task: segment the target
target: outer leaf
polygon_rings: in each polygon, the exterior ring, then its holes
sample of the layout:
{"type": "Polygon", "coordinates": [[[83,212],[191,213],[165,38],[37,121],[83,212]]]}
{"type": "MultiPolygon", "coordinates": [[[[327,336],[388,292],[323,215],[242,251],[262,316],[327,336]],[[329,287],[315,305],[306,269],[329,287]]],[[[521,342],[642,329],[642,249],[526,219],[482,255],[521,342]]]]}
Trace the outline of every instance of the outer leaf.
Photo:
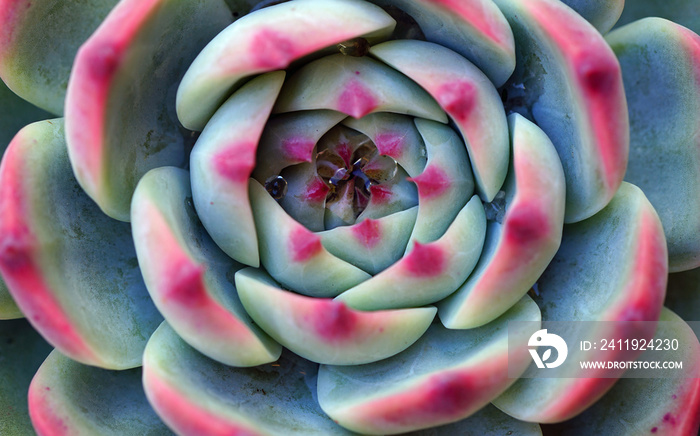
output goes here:
{"type": "MultiPolygon", "coordinates": [[[[0,80],[0,153],[4,154],[5,149],[15,135],[21,128],[30,123],[39,120],[49,118],[50,114],[32,105],[21,99],[15,94],[0,80]]],[[[0,278],[0,319],[10,319],[19,318],[23,316],[21,312],[12,299],[4,282],[0,278]]]]}
{"type": "Polygon", "coordinates": [[[36,371],[52,349],[26,320],[0,321],[0,372],[0,421],[0,434],[7,435],[17,435],[32,434],[33,430],[30,420],[27,398],[30,382],[36,371]]]}
{"type": "Polygon", "coordinates": [[[540,276],[554,256],[560,244],[564,218],[565,186],[564,175],[559,159],[551,142],[539,128],[518,114],[514,114],[509,117],[513,155],[513,166],[506,184],[506,212],[503,223],[491,222],[487,231],[485,247],[475,271],[457,291],[439,304],[440,319],[447,328],[470,328],[482,325],[498,317],[527,292],[540,276]]]}
{"type": "Polygon", "coordinates": [[[43,363],[34,377],[29,390],[29,406],[32,423],[39,436],[61,436],[65,435],[86,436],[96,435],[113,436],[128,434],[135,434],[151,436],[171,434],[147,402],[141,383],[141,368],[122,371],[110,371],[80,364],[64,356],[55,349],[43,363]]]}
{"type": "Polygon", "coordinates": [[[566,175],[566,222],[576,222],[591,216],[603,208],[615,194],[623,178],[627,162],[629,135],[627,109],[620,68],[614,54],[600,34],[588,23],[569,8],[556,0],[495,0],[513,28],[517,46],[517,67],[506,88],[509,101],[505,103],[534,121],[550,138],[558,152],[566,175]]]}
{"type": "Polygon", "coordinates": [[[322,49],[353,38],[364,36],[374,42],[385,39],[392,33],[395,23],[391,17],[379,8],[367,2],[350,0],[303,0],[268,7],[242,18],[222,32],[206,47],[192,64],[178,89],[177,102],[177,114],[185,127],[195,130],[201,130],[209,118],[232,90],[239,86],[246,77],[259,73],[285,69],[293,61],[322,49]]]}
{"type": "Polygon", "coordinates": [[[672,272],[686,270],[700,266],[700,171],[700,97],[700,37],[687,29],[664,19],[648,18],[615,30],[607,39],[620,61],[628,100],[631,132],[630,158],[625,180],[635,184],[643,190],[658,212],[664,227],[669,253],[669,268],[672,272]]]}
{"type": "MultiPolygon", "coordinates": [[[[482,328],[469,330],[449,330],[434,322],[426,334],[409,349],[388,359],[366,365],[348,366],[321,365],[318,381],[318,401],[325,412],[338,423],[355,431],[371,434],[394,434],[454,422],[472,415],[516,380],[508,378],[508,352],[511,357],[510,363],[519,362],[520,368],[509,368],[524,371],[531,362],[524,346],[515,350],[508,350],[507,321],[539,321],[540,314],[536,304],[526,296],[498,320],[482,328]]],[[[534,332],[521,332],[523,345],[527,343],[527,335],[534,332]]]]}
{"type": "Polygon", "coordinates": [[[241,304],[233,283],[233,274],[242,267],[224,254],[209,237],[196,216],[192,201],[188,171],[170,167],[153,169],[142,178],[133,197],[132,208],[132,223],[134,240],[141,270],[150,294],[159,310],[182,338],[207,356],[232,366],[252,366],[273,361],[279,357],[281,348],[253,323],[241,304]]]}
{"type": "Polygon", "coordinates": [[[111,368],[128,368],[140,365],[142,351],[148,338],[161,319],[149,297],[139,270],[129,225],[107,218],[80,188],[73,176],[67,154],[62,119],[34,123],[18,133],[5,154],[0,172],[0,269],[17,304],[28,319],[48,341],[73,359],[93,365],[111,368]]]}
{"type": "Polygon", "coordinates": [[[324,436],[329,435],[348,436],[353,434],[339,427],[323,413],[315,399],[317,365],[286,352],[276,363],[250,368],[234,368],[211,360],[198,353],[183,342],[165,322],[153,335],[144,354],[143,382],[147,396],[157,413],[180,436],[227,436],[234,435],[257,436],[324,436]]]}
{"type": "Polygon", "coordinates": [[[26,100],[46,110],[61,116],[64,110],[64,101],[73,60],[79,47],[94,31],[118,1],[115,0],[59,1],[55,0],[1,0],[0,5],[0,75],[12,90],[26,100]]]}
{"type": "Polygon", "coordinates": [[[66,133],[72,165],[82,187],[109,216],[124,221],[128,220],[131,197],[140,177],[152,168],[167,165],[184,166],[188,133],[183,132],[175,114],[175,87],[192,59],[210,39],[230,22],[230,12],[222,0],[199,0],[186,2],[175,0],[125,0],[120,3],[78,52],[66,96],[66,133]]]}
{"type": "MultiPolygon", "coordinates": [[[[682,374],[672,378],[626,378],[619,380],[605,396],[590,408],[575,418],[551,428],[553,433],[571,436],[585,436],[593,434],[612,434],[621,436],[652,435],[696,435],[700,426],[700,345],[693,331],[676,315],[668,309],[664,309],[661,315],[656,337],[662,340],[673,338],[678,340],[681,345],[680,352],[668,353],[668,360],[683,361],[682,374]]],[[[663,361],[664,356],[656,354],[663,361]]]]}
{"type": "MultiPolygon", "coordinates": [[[[539,296],[536,300],[542,309],[543,320],[564,321],[656,321],[661,311],[666,286],[667,266],[667,254],[661,224],[653,208],[640,190],[632,185],[624,183],[615,197],[605,209],[591,218],[566,228],[560,249],[538,283],[539,296]]],[[[615,383],[616,378],[537,378],[521,379],[493,404],[517,419],[535,422],[559,422],[577,415],[597,400],[615,383]]],[[[615,331],[602,331],[598,337],[625,338],[615,331]]],[[[636,355],[627,353],[624,360],[632,360],[636,355]]]]}
{"type": "Polygon", "coordinates": [[[412,16],[417,22],[428,40],[449,48],[461,54],[480,68],[496,86],[501,86],[512,73],[515,65],[515,50],[512,32],[502,14],[491,0],[372,0],[378,4],[384,6],[395,6],[412,16]]]}

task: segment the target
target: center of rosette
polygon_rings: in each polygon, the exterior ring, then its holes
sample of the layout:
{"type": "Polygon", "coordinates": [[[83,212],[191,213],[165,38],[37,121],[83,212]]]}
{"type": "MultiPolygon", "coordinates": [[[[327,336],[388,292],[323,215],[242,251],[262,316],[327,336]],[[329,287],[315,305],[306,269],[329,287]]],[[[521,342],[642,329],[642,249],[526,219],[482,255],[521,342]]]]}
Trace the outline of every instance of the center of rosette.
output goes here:
{"type": "MultiPolygon", "coordinates": [[[[373,192],[378,193],[380,189],[373,189],[394,180],[398,172],[398,164],[393,158],[380,154],[374,142],[366,135],[344,126],[336,126],[322,137],[316,147],[315,162],[315,172],[324,185],[319,191],[325,194],[325,207],[328,213],[335,217],[330,227],[353,224],[370,203],[373,192]]],[[[286,193],[286,179],[282,176],[275,176],[267,180],[265,187],[275,199],[282,200],[286,193]]],[[[313,186],[309,189],[319,190],[318,186],[313,186]]]]}

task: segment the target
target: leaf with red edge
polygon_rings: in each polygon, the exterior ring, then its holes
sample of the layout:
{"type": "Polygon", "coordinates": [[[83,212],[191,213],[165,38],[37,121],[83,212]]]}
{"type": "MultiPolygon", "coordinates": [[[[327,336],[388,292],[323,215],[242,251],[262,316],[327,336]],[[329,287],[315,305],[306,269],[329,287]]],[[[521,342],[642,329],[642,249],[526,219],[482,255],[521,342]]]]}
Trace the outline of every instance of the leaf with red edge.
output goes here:
{"type": "Polygon", "coordinates": [[[700,267],[700,172],[700,126],[697,121],[700,116],[700,36],[677,24],[658,18],[648,18],[617,29],[606,37],[621,63],[630,116],[630,157],[625,180],[640,187],[658,212],[663,224],[668,245],[670,271],[675,272],[700,267]]]}
{"type": "Polygon", "coordinates": [[[186,344],[165,322],[152,336],[144,354],[143,383],[149,401],[163,421],[180,436],[228,436],[235,435],[258,436],[286,435],[293,436],[324,436],[328,435],[349,436],[354,434],[341,428],[324,414],[315,398],[317,365],[285,351],[277,362],[250,368],[237,368],[221,364],[205,357],[186,344]]]}
{"type": "Polygon", "coordinates": [[[37,372],[30,385],[28,398],[30,415],[34,428],[39,436],[90,436],[94,435],[115,436],[130,434],[154,436],[172,434],[160,420],[148,403],[142,387],[140,368],[121,371],[111,371],[80,364],[54,350],[46,359],[37,372]]]}
{"type": "Polygon", "coordinates": [[[450,328],[470,328],[482,325],[499,316],[526,293],[540,276],[554,256],[560,244],[564,217],[565,189],[564,174],[557,154],[551,142],[539,128],[518,114],[514,114],[509,117],[513,159],[512,167],[505,186],[505,215],[502,223],[493,220],[488,225],[485,246],[474,272],[460,288],[438,305],[440,318],[444,325],[450,328]]]}
{"type": "MultiPolygon", "coordinates": [[[[540,305],[543,321],[643,321],[656,322],[660,315],[666,289],[667,267],[667,254],[663,230],[657,214],[639,188],[624,182],[620,189],[608,206],[593,217],[565,228],[560,249],[536,285],[539,294],[534,300],[540,305]]],[[[522,378],[493,403],[506,413],[524,421],[549,423],[563,421],[579,414],[603,395],[618,380],[609,371],[603,370],[600,377],[544,378],[522,378]]],[[[625,334],[609,329],[594,333],[595,337],[625,340],[625,334]]],[[[624,353],[622,360],[633,360],[639,352],[624,353]]],[[[600,328],[616,327],[616,323],[606,323],[600,328]]]]}
{"type": "Polygon", "coordinates": [[[233,280],[234,273],[242,267],[223,253],[211,239],[197,218],[193,205],[188,172],[171,166],[152,170],[141,179],[133,198],[131,211],[134,242],[144,280],[155,304],[166,319],[181,337],[201,352],[214,359],[232,366],[251,366],[275,361],[282,349],[253,323],[241,304],[233,280]]]}
{"type": "Polygon", "coordinates": [[[484,327],[468,330],[450,330],[435,322],[414,345],[405,351],[387,359],[366,365],[346,366],[321,365],[318,379],[318,400],[324,411],[339,424],[354,431],[371,434],[395,434],[458,421],[472,415],[501,393],[517,379],[508,378],[508,372],[514,369],[514,374],[523,372],[531,361],[526,349],[527,338],[534,331],[520,331],[516,337],[522,335],[522,347],[508,350],[508,321],[529,321],[536,325],[540,319],[539,308],[526,296],[500,318],[484,327]]]}
{"type": "Polygon", "coordinates": [[[130,226],[107,217],[81,189],[72,172],[65,144],[63,123],[60,119],[34,123],[21,130],[8,148],[0,168],[0,268],[15,302],[35,328],[53,345],[72,358],[87,364],[117,369],[139,366],[147,338],[162,320],[148,295],[137,263],[130,226]]]}
{"type": "Polygon", "coordinates": [[[206,43],[231,21],[230,11],[222,0],[200,0],[185,2],[173,0],[124,0],[115,7],[99,28],[81,47],[75,59],[66,97],[66,134],[72,166],[82,187],[104,212],[116,219],[128,221],[131,197],[140,177],[152,168],[166,165],[185,166],[191,133],[182,130],[175,113],[175,99],[176,87],[190,62],[206,43]]]}
{"type": "Polygon", "coordinates": [[[517,60],[516,69],[504,88],[507,109],[521,113],[540,127],[548,136],[558,151],[566,178],[566,223],[576,222],[591,216],[600,210],[612,199],[621,183],[626,169],[629,144],[629,126],[625,96],[620,67],[614,54],[598,31],[580,16],[558,0],[495,0],[509,21],[515,35],[517,60]]]}
{"type": "Polygon", "coordinates": [[[655,436],[696,435],[700,427],[700,343],[690,327],[669,309],[663,309],[655,338],[662,341],[673,338],[681,344],[679,351],[658,352],[656,356],[662,361],[676,361],[683,362],[682,372],[666,378],[624,378],[618,381],[612,389],[595,404],[573,419],[554,426],[547,426],[552,433],[563,434],[569,436],[585,436],[593,434],[612,434],[622,436],[648,435],[655,436]]]}

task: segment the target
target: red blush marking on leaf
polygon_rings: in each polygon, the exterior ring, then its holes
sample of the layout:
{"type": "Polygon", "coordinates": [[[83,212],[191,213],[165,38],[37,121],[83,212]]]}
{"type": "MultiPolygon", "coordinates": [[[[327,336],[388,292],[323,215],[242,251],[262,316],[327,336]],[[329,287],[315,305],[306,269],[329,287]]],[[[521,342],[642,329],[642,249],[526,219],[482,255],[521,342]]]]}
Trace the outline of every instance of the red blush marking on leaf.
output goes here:
{"type": "Polygon", "coordinates": [[[419,277],[435,277],[445,272],[447,261],[444,250],[434,243],[423,244],[415,242],[414,248],[408,255],[404,257],[403,261],[406,271],[411,275],[419,277]]]}
{"type": "Polygon", "coordinates": [[[312,162],[312,153],[315,145],[313,141],[307,139],[302,137],[294,137],[283,140],[282,145],[282,150],[286,157],[296,162],[312,162]]]}
{"type": "Polygon", "coordinates": [[[521,246],[536,243],[545,238],[549,235],[550,226],[548,217],[536,206],[521,204],[517,208],[512,209],[506,218],[504,231],[505,235],[505,240],[510,244],[521,246]]]}
{"type": "Polygon", "coordinates": [[[393,195],[391,190],[378,185],[371,185],[370,188],[371,202],[375,204],[381,204],[385,203],[389,201],[393,195]]]}
{"type": "Polygon", "coordinates": [[[49,397],[51,394],[49,388],[41,389],[40,381],[40,377],[35,377],[31,382],[28,393],[28,405],[32,423],[37,433],[41,435],[60,436],[65,436],[71,433],[64,419],[55,413],[55,407],[49,397]]]}
{"type": "Polygon", "coordinates": [[[163,289],[164,295],[168,300],[175,301],[182,306],[203,306],[209,303],[210,301],[203,282],[204,268],[183,256],[166,266],[168,270],[163,278],[163,289]]]}
{"type": "Polygon", "coordinates": [[[446,111],[458,121],[463,123],[467,121],[469,116],[476,104],[477,96],[477,91],[474,85],[469,82],[463,81],[456,81],[443,84],[437,91],[436,99],[446,111]]]}
{"type": "Polygon", "coordinates": [[[255,66],[266,70],[274,70],[286,68],[296,56],[296,51],[294,48],[294,43],[283,35],[273,30],[267,29],[263,29],[256,34],[252,39],[250,47],[250,52],[255,66]]]}
{"type": "Polygon", "coordinates": [[[426,394],[426,405],[432,412],[449,416],[457,415],[468,407],[475,400],[474,390],[479,384],[474,375],[470,374],[462,374],[456,373],[438,374],[430,378],[430,388],[426,394]]]}
{"type": "Polygon", "coordinates": [[[406,179],[415,183],[416,183],[421,199],[428,199],[438,197],[442,195],[450,188],[451,184],[448,175],[440,168],[435,165],[429,165],[419,176],[406,179]]]}
{"type": "Polygon", "coordinates": [[[347,85],[339,97],[337,103],[338,110],[357,119],[361,118],[374,110],[378,105],[376,99],[368,89],[360,82],[352,79],[347,85]]]}
{"type": "Polygon", "coordinates": [[[376,136],[375,140],[375,144],[380,154],[392,157],[392,158],[396,159],[400,158],[403,153],[403,136],[392,132],[387,133],[381,133],[376,136]]]}
{"type": "Polygon", "coordinates": [[[289,248],[292,260],[296,262],[306,262],[321,252],[323,248],[321,242],[320,237],[303,227],[298,227],[292,231],[289,237],[289,248]]]}
{"type": "Polygon", "coordinates": [[[28,201],[31,194],[22,184],[25,179],[25,151],[36,144],[21,131],[15,137],[6,151],[0,169],[0,209],[4,212],[0,216],[0,268],[18,306],[35,327],[54,345],[73,358],[95,363],[100,363],[55,296],[55,290],[45,281],[43,272],[35,254],[36,237],[32,229],[32,214],[28,201]]]}
{"type": "Polygon", "coordinates": [[[311,202],[321,202],[325,200],[330,189],[319,177],[314,177],[311,181],[307,187],[306,191],[303,195],[304,200],[311,202]]]}
{"type": "Polygon", "coordinates": [[[220,175],[235,183],[242,183],[247,182],[255,165],[255,160],[256,144],[252,143],[243,143],[227,147],[213,156],[213,166],[220,175]]]}
{"type": "Polygon", "coordinates": [[[187,396],[175,388],[167,381],[148,366],[144,366],[144,386],[154,404],[154,408],[177,433],[184,434],[192,434],[218,436],[263,436],[254,430],[244,427],[239,423],[229,421],[201,407],[199,403],[191,401],[187,396]]]}
{"type": "Polygon", "coordinates": [[[351,227],[351,231],[355,237],[360,243],[369,248],[373,247],[380,241],[381,235],[381,229],[378,221],[373,219],[366,219],[351,227]]]}
{"type": "Polygon", "coordinates": [[[319,299],[315,309],[311,312],[313,327],[316,332],[320,337],[329,342],[336,342],[346,340],[350,338],[354,335],[356,326],[358,322],[358,314],[348,308],[344,302],[324,299],[319,299]]]}

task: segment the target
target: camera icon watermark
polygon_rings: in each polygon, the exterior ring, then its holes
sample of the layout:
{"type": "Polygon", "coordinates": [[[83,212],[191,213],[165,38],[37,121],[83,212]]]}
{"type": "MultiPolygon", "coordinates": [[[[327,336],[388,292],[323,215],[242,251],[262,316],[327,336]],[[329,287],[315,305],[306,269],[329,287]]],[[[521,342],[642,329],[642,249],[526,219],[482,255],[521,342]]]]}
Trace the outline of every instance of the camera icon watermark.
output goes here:
{"type": "Polygon", "coordinates": [[[528,342],[528,349],[535,363],[538,368],[556,368],[562,365],[568,356],[568,347],[564,339],[558,335],[553,333],[548,333],[547,329],[541,329],[531,335],[528,342]],[[552,356],[552,349],[556,350],[556,360],[549,362],[552,356]],[[541,347],[546,347],[541,357],[538,350],[541,347]]]}

